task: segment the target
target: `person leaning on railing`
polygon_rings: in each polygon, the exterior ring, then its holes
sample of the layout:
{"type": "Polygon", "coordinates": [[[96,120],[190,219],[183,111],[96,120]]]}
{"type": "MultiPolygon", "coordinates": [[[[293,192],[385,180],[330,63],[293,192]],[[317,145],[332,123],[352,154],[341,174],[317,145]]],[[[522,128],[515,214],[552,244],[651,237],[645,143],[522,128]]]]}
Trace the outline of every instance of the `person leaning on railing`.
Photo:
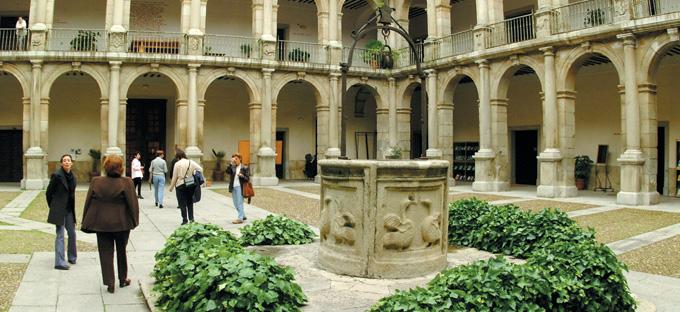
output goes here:
{"type": "Polygon", "coordinates": [[[18,17],[15,28],[16,28],[17,45],[17,49],[20,50],[24,50],[25,45],[25,41],[27,34],[27,26],[25,21],[22,17],[18,17]]]}

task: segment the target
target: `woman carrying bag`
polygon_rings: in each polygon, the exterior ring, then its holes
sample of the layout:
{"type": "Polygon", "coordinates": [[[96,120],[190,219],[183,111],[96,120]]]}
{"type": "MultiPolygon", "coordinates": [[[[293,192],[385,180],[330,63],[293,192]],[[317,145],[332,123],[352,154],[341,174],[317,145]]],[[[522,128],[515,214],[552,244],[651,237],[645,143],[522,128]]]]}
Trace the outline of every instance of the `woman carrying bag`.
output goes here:
{"type": "MultiPolygon", "coordinates": [[[[249,180],[249,168],[241,163],[242,157],[238,152],[232,155],[229,168],[225,171],[230,175],[229,191],[232,195],[233,204],[238,213],[238,218],[231,222],[234,224],[240,224],[247,220],[245,215],[243,206],[244,192],[247,188],[252,193],[252,187],[249,180]]],[[[245,194],[248,198],[255,194],[245,194]]]]}
{"type": "Polygon", "coordinates": [[[193,196],[197,186],[194,177],[195,171],[202,171],[202,168],[195,162],[188,159],[184,151],[179,148],[176,153],[176,156],[178,160],[174,165],[172,179],[169,188],[169,192],[172,192],[176,188],[179,201],[179,205],[181,210],[182,220],[182,226],[188,222],[194,222],[193,205],[193,196]]]}

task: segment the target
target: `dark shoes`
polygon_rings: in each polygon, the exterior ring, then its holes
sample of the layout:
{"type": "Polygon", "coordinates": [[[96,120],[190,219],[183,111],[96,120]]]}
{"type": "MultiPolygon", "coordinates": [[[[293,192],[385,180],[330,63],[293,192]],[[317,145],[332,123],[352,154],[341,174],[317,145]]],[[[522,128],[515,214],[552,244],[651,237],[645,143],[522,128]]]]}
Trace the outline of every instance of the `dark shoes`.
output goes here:
{"type": "Polygon", "coordinates": [[[185,221],[184,221],[180,224],[183,225],[185,225],[189,222],[185,221]]]}
{"type": "Polygon", "coordinates": [[[155,203],[155,206],[158,207],[158,203],[155,203]]]}
{"type": "Polygon", "coordinates": [[[140,195],[136,196],[139,198],[137,199],[145,199],[140,195]]]}
{"type": "Polygon", "coordinates": [[[243,221],[246,221],[247,219],[247,217],[245,217],[244,216],[243,221]]]}
{"type": "Polygon", "coordinates": [[[124,280],[122,280],[120,281],[119,286],[122,288],[130,285],[131,284],[131,280],[128,278],[124,280]]]}
{"type": "Polygon", "coordinates": [[[163,208],[163,205],[161,204],[162,205],[158,205],[158,208],[163,208]]]}
{"type": "Polygon", "coordinates": [[[114,285],[111,285],[107,286],[107,292],[112,293],[112,295],[115,291],[115,289],[114,285]]]}
{"type": "Polygon", "coordinates": [[[68,260],[68,264],[69,263],[73,265],[77,264],[76,263],[76,260],[68,260]]]}
{"type": "Polygon", "coordinates": [[[242,224],[243,222],[243,220],[237,219],[236,219],[232,221],[232,224],[242,224]]]}
{"type": "Polygon", "coordinates": [[[54,267],[55,269],[60,270],[68,270],[71,268],[67,265],[58,265],[54,267]]]}

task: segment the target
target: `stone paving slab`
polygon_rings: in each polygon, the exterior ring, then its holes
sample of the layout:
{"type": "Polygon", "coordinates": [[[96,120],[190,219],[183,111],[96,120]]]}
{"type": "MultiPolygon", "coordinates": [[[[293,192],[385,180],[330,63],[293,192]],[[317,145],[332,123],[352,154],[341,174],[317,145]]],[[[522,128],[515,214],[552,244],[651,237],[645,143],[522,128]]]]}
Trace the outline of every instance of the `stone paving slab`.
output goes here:
{"type": "Polygon", "coordinates": [[[566,214],[571,218],[573,218],[583,216],[590,215],[598,213],[621,209],[624,207],[618,206],[601,206],[603,207],[598,207],[587,209],[569,212],[566,214]]]}
{"type": "Polygon", "coordinates": [[[676,312],[680,310],[680,279],[632,271],[623,273],[627,279],[631,291],[640,297],[650,302],[656,306],[656,311],[661,312],[676,312]]]}
{"type": "Polygon", "coordinates": [[[31,255],[25,254],[0,254],[0,263],[27,263],[30,261],[31,255]]]}
{"type": "Polygon", "coordinates": [[[664,228],[634,236],[630,238],[621,240],[607,244],[607,246],[611,248],[614,253],[618,255],[630,251],[637,249],[680,234],[680,224],[676,224],[664,228]]]}

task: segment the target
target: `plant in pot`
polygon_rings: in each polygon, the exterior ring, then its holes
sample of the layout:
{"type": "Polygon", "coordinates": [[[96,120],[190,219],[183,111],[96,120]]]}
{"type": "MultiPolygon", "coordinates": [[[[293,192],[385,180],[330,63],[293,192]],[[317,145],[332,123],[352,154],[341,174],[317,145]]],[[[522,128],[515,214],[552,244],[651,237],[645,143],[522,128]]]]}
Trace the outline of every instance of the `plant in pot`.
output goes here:
{"type": "Polygon", "coordinates": [[[401,159],[402,155],[402,151],[400,147],[398,146],[392,146],[385,149],[384,154],[385,159],[401,159]]]}
{"type": "Polygon", "coordinates": [[[92,159],[92,169],[90,173],[90,181],[93,177],[98,176],[100,176],[100,173],[98,169],[99,164],[101,160],[101,151],[99,150],[94,149],[90,149],[88,154],[92,159]]]}
{"type": "Polygon", "coordinates": [[[241,52],[244,57],[245,55],[245,58],[250,58],[251,53],[252,49],[251,45],[249,44],[242,44],[240,47],[241,52]]]}
{"type": "Polygon", "coordinates": [[[605,23],[605,13],[602,9],[598,8],[594,8],[596,9],[587,9],[585,19],[584,17],[584,22],[585,26],[589,27],[593,27],[597,26],[602,25],[605,23]]]}
{"type": "Polygon", "coordinates": [[[224,181],[224,177],[225,173],[222,169],[222,161],[226,155],[225,152],[221,151],[216,152],[213,148],[212,151],[215,157],[216,162],[212,174],[213,181],[224,181]]]}
{"type": "Polygon", "coordinates": [[[578,190],[583,190],[587,188],[588,181],[591,173],[591,169],[594,162],[586,155],[575,156],[575,172],[576,186],[578,190]]]}
{"type": "Polygon", "coordinates": [[[310,55],[311,54],[298,48],[295,48],[288,53],[288,58],[290,61],[301,62],[308,62],[310,55]]]}
{"type": "Polygon", "coordinates": [[[368,41],[365,45],[364,50],[361,55],[363,62],[371,66],[371,68],[375,69],[379,68],[380,64],[380,56],[383,49],[384,45],[381,41],[374,39],[368,41]]]}
{"type": "Polygon", "coordinates": [[[87,30],[78,30],[75,37],[69,42],[72,51],[97,51],[97,44],[98,38],[102,35],[98,32],[87,30]]]}

